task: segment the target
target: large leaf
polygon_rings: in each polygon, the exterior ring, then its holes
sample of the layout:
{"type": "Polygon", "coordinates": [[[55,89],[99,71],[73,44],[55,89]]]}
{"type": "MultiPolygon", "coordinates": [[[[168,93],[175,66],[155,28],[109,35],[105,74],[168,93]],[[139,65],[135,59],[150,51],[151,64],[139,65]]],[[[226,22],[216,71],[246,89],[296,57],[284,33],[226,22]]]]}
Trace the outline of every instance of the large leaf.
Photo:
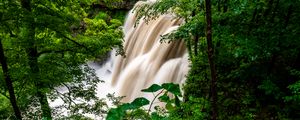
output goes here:
{"type": "Polygon", "coordinates": [[[129,103],[124,103],[126,104],[123,104],[119,107],[122,107],[122,109],[127,110],[131,109],[135,109],[137,108],[133,105],[129,103]]]}
{"type": "Polygon", "coordinates": [[[174,94],[175,95],[177,95],[181,97],[181,95],[180,88],[178,84],[170,83],[166,83],[162,84],[162,87],[168,91],[174,94]]]}
{"type": "Polygon", "coordinates": [[[141,90],[143,92],[155,92],[162,89],[162,87],[160,85],[154,84],[149,87],[149,88],[141,90]]]}
{"type": "Polygon", "coordinates": [[[126,103],[121,105],[116,108],[114,108],[110,109],[110,110],[107,115],[107,120],[121,120],[124,116],[126,111],[132,109],[130,110],[135,109],[137,109],[145,105],[147,105],[151,102],[145,98],[141,97],[140,98],[136,98],[133,102],[130,103],[126,103]]]}
{"type": "Polygon", "coordinates": [[[110,110],[107,115],[106,120],[121,120],[124,115],[125,115],[125,110],[121,107],[117,107],[119,108],[114,108],[110,109],[110,110]]]}
{"type": "Polygon", "coordinates": [[[147,105],[151,102],[150,101],[143,97],[139,97],[141,98],[137,98],[131,103],[129,104],[133,105],[133,109],[136,109],[145,105],[147,105]]]}

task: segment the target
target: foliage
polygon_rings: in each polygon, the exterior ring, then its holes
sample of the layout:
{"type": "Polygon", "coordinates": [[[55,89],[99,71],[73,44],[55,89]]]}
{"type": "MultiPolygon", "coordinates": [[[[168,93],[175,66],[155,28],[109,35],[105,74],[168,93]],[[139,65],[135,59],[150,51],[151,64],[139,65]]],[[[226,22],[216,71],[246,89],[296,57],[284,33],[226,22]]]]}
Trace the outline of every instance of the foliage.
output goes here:
{"type": "Polygon", "coordinates": [[[8,99],[2,95],[0,95],[0,100],[2,103],[0,105],[0,119],[5,119],[11,117],[9,116],[13,116],[10,114],[6,114],[8,113],[12,113],[12,109],[10,108],[10,104],[8,99]]]}
{"type": "MultiPolygon", "coordinates": [[[[299,9],[297,9],[300,5],[299,1],[267,0],[259,0],[255,1],[243,0],[221,0],[212,2],[212,24],[214,48],[218,82],[218,101],[219,115],[217,119],[299,119],[299,64],[300,52],[299,33],[300,25],[298,21],[300,18],[299,9]]],[[[154,3],[145,3],[135,9],[139,12],[138,18],[148,21],[156,18],[162,14],[170,14],[174,15],[178,18],[184,19],[185,23],[178,28],[178,30],[162,37],[169,42],[176,40],[184,40],[187,46],[191,62],[191,68],[184,89],[184,102],[188,104],[190,101],[189,97],[210,101],[211,97],[209,65],[207,59],[207,49],[205,29],[206,24],[205,19],[205,6],[203,0],[161,0],[154,3]]],[[[211,113],[210,108],[203,109],[204,113],[211,113]]]]}
{"type": "MultiPolygon", "coordinates": [[[[122,48],[122,30],[118,29],[122,24],[123,12],[115,12],[110,8],[114,8],[122,0],[101,0],[111,11],[103,11],[96,13],[92,6],[98,1],[94,0],[74,1],[66,0],[62,1],[28,0],[0,0],[0,35],[12,80],[15,87],[17,101],[23,115],[24,119],[41,119],[44,105],[41,96],[46,96],[53,100],[59,97],[68,104],[57,107],[57,109],[67,109],[71,116],[61,116],[70,119],[86,119],[80,114],[89,113],[100,113],[106,114],[108,108],[105,102],[95,96],[96,83],[102,82],[95,75],[94,71],[85,64],[87,60],[99,58],[103,60],[102,56],[108,53],[113,47],[122,48]]],[[[212,23],[214,51],[218,82],[218,105],[219,111],[218,119],[299,119],[300,97],[300,63],[300,39],[299,9],[300,1],[266,0],[219,0],[212,2],[212,23]]],[[[137,18],[149,21],[156,18],[162,14],[171,14],[177,19],[183,19],[184,23],[175,31],[162,37],[164,41],[171,42],[175,40],[184,40],[188,50],[191,63],[191,67],[184,88],[184,96],[177,85],[169,83],[161,85],[155,84],[141,91],[145,92],[156,93],[155,99],[150,101],[144,98],[137,98],[134,102],[121,104],[120,97],[108,96],[118,107],[110,109],[106,119],[210,119],[211,108],[210,67],[208,59],[206,39],[205,0],[160,0],[156,2],[144,2],[135,9],[138,13],[137,18]],[[154,106],[151,112],[154,100],[158,100],[164,103],[163,107],[154,106]],[[143,109],[145,105],[149,105],[149,109],[143,109]]],[[[3,71],[0,71],[0,114],[0,119],[14,118],[8,99],[8,92],[3,79],[3,71]]],[[[53,109],[52,114],[59,116],[53,109]]],[[[123,54],[122,49],[117,52],[123,54]]]]}
{"type": "MultiPolygon", "coordinates": [[[[47,97],[51,100],[59,99],[63,100],[65,104],[56,108],[51,110],[55,118],[61,113],[55,113],[59,109],[67,109],[70,113],[71,117],[78,117],[85,113],[94,113],[101,114],[106,112],[107,106],[103,99],[97,98],[95,91],[98,83],[101,82],[94,72],[86,63],[88,60],[92,60],[105,55],[115,47],[120,48],[117,53],[122,54],[122,32],[119,28],[122,24],[119,20],[113,19],[106,21],[102,17],[88,18],[88,11],[94,0],[76,1],[65,0],[63,1],[27,0],[4,1],[0,1],[0,34],[8,64],[10,74],[13,80],[18,104],[22,112],[24,119],[50,119],[45,117],[45,112],[49,111],[47,107],[48,106],[47,97]]],[[[3,75],[1,70],[0,75],[1,75],[0,90],[2,95],[7,96],[7,90],[3,84],[3,75]]],[[[0,117],[11,115],[10,107],[7,112],[0,117]]],[[[7,102],[2,102],[1,107],[7,107],[7,102]]]]}
{"type": "Polygon", "coordinates": [[[114,8],[118,6],[115,4],[117,4],[123,1],[124,0],[103,0],[99,1],[102,2],[109,7],[114,8]]]}
{"type": "MultiPolygon", "coordinates": [[[[196,112],[198,107],[205,107],[201,105],[194,106],[193,109],[190,109],[190,104],[186,104],[181,101],[180,101],[179,97],[181,97],[181,95],[180,88],[178,84],[170,83],[165,83],[161,85],[155,84],[151,85],[149,88],[141,90],[143,91],[141,92],[152,93],[156,93],[156,94],[151,102],[145,98],[144,97],[136,98],[133,102],[129,103],[124,103],[116,108],[112,108],[108,113],[106,119],[111,120],[132,119],[152,119],[156,120],[167,119],[178,119],[182,117],[183,116],[189,116],[187,115],[183,115],[178,111],[185,111],[196,112]],[[159,106],[155,106],[153,112],[150,112],[153,104],[156,99],[157,99],[161,102],[165,103],[165,109],[164,109],[159,106]],[[149,109],[147,110],[146,110],[140,107],[147,106],[149,105],[149,109]],[[174,113],[178,113],[179,114],[174,114],[174,113]]],[[[201,115],[199,116],[192,116],[194,117],[203,118],[201,112],[196,114],[201,115]]],[[[194,99],[191,101],[196,102],[203,101],[194,99]]]]}

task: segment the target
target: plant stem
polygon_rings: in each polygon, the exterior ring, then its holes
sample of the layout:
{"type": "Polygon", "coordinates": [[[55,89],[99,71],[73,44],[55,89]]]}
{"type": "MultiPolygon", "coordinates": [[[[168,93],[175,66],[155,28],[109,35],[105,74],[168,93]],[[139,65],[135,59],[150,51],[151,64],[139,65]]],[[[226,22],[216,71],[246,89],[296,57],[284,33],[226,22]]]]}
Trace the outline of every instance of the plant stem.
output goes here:
{"type": "Polygon", "coordinates": [[[148,110],[148,115],[150,111],[153,104],[155,100],[164,90],[161,90],[157,95],[156,94],[154,98],[151,102],[148,110]]]}

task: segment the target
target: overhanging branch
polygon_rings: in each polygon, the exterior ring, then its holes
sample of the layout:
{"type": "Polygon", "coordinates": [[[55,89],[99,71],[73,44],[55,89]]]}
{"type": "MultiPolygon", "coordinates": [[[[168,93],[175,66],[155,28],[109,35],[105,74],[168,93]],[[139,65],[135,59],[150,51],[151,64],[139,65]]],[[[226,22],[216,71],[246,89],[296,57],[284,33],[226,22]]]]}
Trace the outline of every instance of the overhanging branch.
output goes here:
{"type": "Polygon", "coordinates": [[[39,56],[43,54],[57,53],[60,53],[69,52],[67,51],[72,52],[76,52],[74,50],[70,49],[66,49],[62,50],[45,50],[38,53],[38,57],[39,56]]]}
{"type": "Polygon", "coordinates": [[[85,48],[87,50],[89,50],[88,47],[87,47],[84,45],[70,38],[58,31],[54,31],[56,32],[64,38],[70,41],[78,46],[85,48]]]}

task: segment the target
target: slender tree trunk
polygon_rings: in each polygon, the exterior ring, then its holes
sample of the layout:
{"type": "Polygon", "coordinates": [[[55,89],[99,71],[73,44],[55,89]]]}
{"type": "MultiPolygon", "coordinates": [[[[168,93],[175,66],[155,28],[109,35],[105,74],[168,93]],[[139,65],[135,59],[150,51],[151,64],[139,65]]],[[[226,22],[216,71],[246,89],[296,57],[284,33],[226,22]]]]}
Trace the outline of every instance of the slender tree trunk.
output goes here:
{"type": "Polygon", "coordinates": [[[35,84],[35,85],[37,89],[37,94],[36,94],[39,100],[41,107],[42,113],[42,117],[47,120],[48,120],[52,119],[51,112],[51,107],[50,109],[46,94],[41,90],[46,87],[45,84],[40,81],[41,80],[40,75],[40,70],[38,66],[38,55],[37,48],[36,48],[33,43],[27,50],[27,54],[29,59],[29,64],[32,74],[33,72],[33,77],[35,84]]]}
{"type": "MultiPolygon", "coordinates": [[[[28,59],[29,59],[28,63],[32,73],[36,88],[37,88],[36,94],[39,100],[41,106],[42,114],[43,119],[50,120],[52,119],[51,112],[51,110],[48,103],[46,94],[41,90],[44,88],[45,88],[45,84],[42,82],[41,81],[40,74],[40,70],[38,66],[38,54],[37,47],[35,41],[35,31],[34,18],[30,18],[27,20],[30,20],[26,23],[26,27],[28,31],[28,32],[25,39],[27,39],[26,51],[28,59]]],[[[22,0],[21,2],[22,6],[26,11],[26,12],[30,13],[32,12],[31,8],[31,4],[30,0],[22,0]]]]}
{"type": "Polygon", "coordinates": [[[212,40],[212,27],[211,8],[211,1],[209,0],[205,0],[206,6],[206,20],[207,24],[206,33],[208,53],[208,59],[210,67],[211,75],[211,94],[212,100],[211,98],[212,108],[212,120],[216,120],[218,115],[217,110],[218,112],[217,105],[217,78],[215,65],[214,60],[214,52],[212,40]]]}
{"type": "Polygon", "coordinates": [[[16,118],[19,120],[23,119],[22,118],[21,113],[18,106],[17,105],[16,96],[15,98],[14,88],[12,82],[12,81],[9,74],[7,62],[5,57],[3,48],[1,38],[0,40],[0,60],[2,67],[3,72],[5,81],[6,83],[6,87],[8,88],[9,94],[10,104],[11,102],[16,118]]]}

